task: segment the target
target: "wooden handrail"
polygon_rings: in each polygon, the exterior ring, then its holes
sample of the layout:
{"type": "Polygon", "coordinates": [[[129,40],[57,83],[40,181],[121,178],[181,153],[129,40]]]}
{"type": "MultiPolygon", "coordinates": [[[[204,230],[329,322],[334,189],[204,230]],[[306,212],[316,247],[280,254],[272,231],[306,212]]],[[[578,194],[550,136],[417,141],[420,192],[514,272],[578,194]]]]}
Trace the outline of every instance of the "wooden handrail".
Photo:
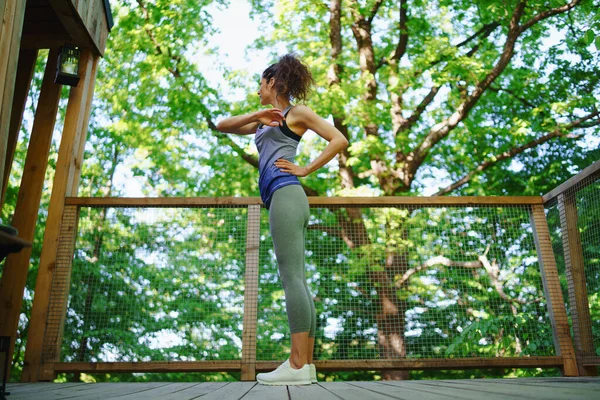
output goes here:
{"type": "MultiPolygon", "coordinates": [[[[544,204],[545,204],[557,197],[559,194],[563,193],[577,185],[586,179],[593,176],[600,177],[600,161],[596,161],[596,162],[589,166],[579,173],[555,188],[548,193],[543,196],[543,200],[544,204]]],[[[587,186],[592,183],[592,179],[583,186],[583,187],[587,186]]]]}
{"type": "MultiPolygon", "coordinates": [[[[433,196],[429,197],[417,196],[388,196],[386,197],[308,197],[309,204],[315,206],[393,206],[410,205],[433,206],[462,206],[497,205],[501,206],[510,205],[528,205],[543,204],[542,196],[433,196]]],[[[159,198],[143,197],[138,198],[116,197],[66,197],[65,205],[72,205],[94,207],[162,207],[166,206],[173,207],[202,206],[207,207],[214,206],[242,206],[262,204],[260,197],[163,197],[159,198]]]]}

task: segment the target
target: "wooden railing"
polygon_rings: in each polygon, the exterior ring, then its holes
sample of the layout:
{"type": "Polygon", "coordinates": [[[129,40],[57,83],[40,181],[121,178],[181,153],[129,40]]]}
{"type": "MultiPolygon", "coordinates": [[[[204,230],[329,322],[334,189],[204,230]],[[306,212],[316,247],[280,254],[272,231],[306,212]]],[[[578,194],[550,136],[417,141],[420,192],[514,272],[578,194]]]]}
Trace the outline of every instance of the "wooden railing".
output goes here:
{"type": "MultiPolygon", "coordinates": [[[[577,201],[580,196],[589,197],[583,207],[600,207],[600,192],[596,189],[588,193],[582,194],[582,192],[600,179],[600,161],[598,161],[542,197],[547,208],[556,207],[559,213],[562,248],[564,254],[565,272],[568,289],[568,299],[579,371],[581,375],[597,376],[598,372],[596,366],[600,364],[600,357],[593,342],[600,343],[600,338],[593,336],[588,296],[593,293],[588,293],[588,279],[598,279],[590,274],[586,277],[586,261],[584,257],[578,214],[582,212],[592,212],[596,210],[588,209],[578,210],[577,201]]],[[[598,230],[596,238],[600,235],[600,230],[598,230]]]]}
{"type": "MultiPolygon", "coordinates": [[[[254,380],[257,371],[268,371],[279,365],[281,361],[259,361],[256,354],[258,298],[260,212],[262,204],[259,198],[67,198],[64,211],[55,270],[52,279],[47,321],[41,360],[42,381],[52,379],[59,372],[77,372],[98,373],[102,372],[231,371],[241,371],[242,380],[254,380]],[[242,350],[241,360],[217,361],[89,362],[60,362],[60,352],[70,281],[71,271],[80,207],[144,207],[171,207],[178,208],[216,206],[247,207],[246,258],[242,350]]],[[[342,370],[381,370],[450,369],[509,367],[559,367],[565,376],[577,376],[578,372],[556,265],[544,211],[543,197],[426,197],[334,198],[308,197],[311,207],[343,206],[348,208],[359,207],[411,207],[424,208],[433,207],[522,206],[528,209],[536,247],[547,308],[552,327],[555,352],[554,356],[416,359],[406,358],[314,361],[320,371],[342,370]]]]}

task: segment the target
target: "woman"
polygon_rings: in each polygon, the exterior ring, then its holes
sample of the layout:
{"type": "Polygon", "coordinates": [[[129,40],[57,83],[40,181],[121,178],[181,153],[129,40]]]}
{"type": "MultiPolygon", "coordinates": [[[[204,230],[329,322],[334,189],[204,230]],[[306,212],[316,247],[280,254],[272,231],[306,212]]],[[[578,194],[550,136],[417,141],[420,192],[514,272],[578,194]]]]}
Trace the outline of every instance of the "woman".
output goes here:
{"type": "Polygon", "coordinates": [[[304,260],[305,246],[305,232],[309,218],[309,207],[307,198],[298,179],[316,171],[349,145],[341,132],[321,118],[305,105],[291,105],[290,100],[304,101],[313,82],[311,74],[307,67],[293,55],[285,55],[275,64],[271,65],[263,72],[258,93],[262,105],[271,105],[275,108],[261,110],[250,114],[227,118],[218,123],[217,129],[222,132],[245,135],[256,133],[255,140],[259,154],[259,185],[261,197],[269,213],[269,222],[280,276],[285,293],[286,307],[292,342],[292,349],[289,359],[272,372],[257,374],[257,382],[268,385],[298,385],[316,383],[316,371],[312,361],[316,323],[315,307],[306,281],[304,260]],[[299,166],[293,163],[300,138],[310,129],[326,139],[329,143],[321,154],[307,166],[299,166]]]}

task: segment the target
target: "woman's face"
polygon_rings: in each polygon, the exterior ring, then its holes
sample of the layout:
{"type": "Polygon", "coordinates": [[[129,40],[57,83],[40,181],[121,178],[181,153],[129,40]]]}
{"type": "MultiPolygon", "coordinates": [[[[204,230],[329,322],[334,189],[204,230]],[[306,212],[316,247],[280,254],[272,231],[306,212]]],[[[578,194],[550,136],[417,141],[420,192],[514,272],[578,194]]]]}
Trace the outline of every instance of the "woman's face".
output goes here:
{"type": "Polygon", "coordinates": [[[272,104],[276,97],[276,94],[274,88],[274,78],[271,78],[268,83],[265,78],[261,78],[260,86],[257,93],[259,96],[261,105],[272,104]]]}

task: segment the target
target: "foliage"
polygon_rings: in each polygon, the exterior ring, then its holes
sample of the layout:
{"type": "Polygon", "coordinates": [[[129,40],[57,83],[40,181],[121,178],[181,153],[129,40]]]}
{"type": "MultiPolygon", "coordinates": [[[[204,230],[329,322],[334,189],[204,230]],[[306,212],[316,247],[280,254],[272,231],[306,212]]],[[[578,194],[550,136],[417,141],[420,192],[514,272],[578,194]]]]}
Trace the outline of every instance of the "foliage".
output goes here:
{"type": "MultiPolygon", "coordinates": [[[[597,1],[438,1],[344,0],[324,4],[303,0],[251,0],[253,18],[265,34],[249,51],[267,51],[274,61],[282,49],[299,54],[309,65],[318,83],[308,104],[350,138],[350,149],[320,171],[302,180],[308,193],[320,195],[401,195],[405,194],[538,195],[546,192],[598,158],[598,109],[599,86],[597,1]]],[[[376,346],[379,335],[399,336],[404,344],[393,356],[444,357],[553,354],[537,263],[528,261],[535,254],[526,212],[498,208],[474,210],[448,209],[314,209],[307,239],[307,262],[321,324],[315,352],[319,359],[378,358],[393,350],[376,346]],[[390,330],[383,333],[383,304],[388,300],[398,307],[390,330]],[[334,318],[337,328],[324,330],[334,318]]],[[[115,0],[112,4],[115,21],[99,71],[79,196],[121,196],[140,186],[141,196],[257,196],[256,150],[250,137],[229,137],[216,132],[213,124],[221,117],[257,110],[256,77],[218,65],[231,89],[247,91],[248,97],[228,103],[222,86],[208,80],[195,64],[194,55],[217,52],[211,10],[236,6],[235,1],[115,0]]],[[[119,359],[237,359],[240,355],[242,290],[245,256],[245,212],[238,210],[148,210],[84,209],[78,241],[62,354],[65,360],[99,361],[110,354],[119,359]],[[182,343],[164,348],[151,344],[163,328],[177,331],[182,343]]],[[[261,227],[259,359],[281,359],[290,351],[281,290],[264,215],[261,227]]],[[[50,160],[22,314],[29,316],[54,164],[50,160]]],[[[297,159],[302,164],[313,160],[326,143],[307,134],[297,159]]],[[[237,379],[237,374],[160,374],[151,379],[237,379]]],[[[43,68],[43,53],[38,62],[26,121],[31,122],[43,68]]],[[[9,219],[16,200],[18,180],[12,177],[2,218],[9,219]]],[[[25,127],[15,158],[14,176],[22,174],[27,138],[25,127]]],[[[413,378],[481,375],[487,372],[411,372],[413,378]]],[[[19,379],[27,327],[25,317],[20,329],[19,350],[13,379],[19,379]]],[[[145,380],[150,376],[104,375],[81,377],[96,380],[145,380]]],[[[332,373],[329,378],[364,379],[380,374],[332,373]]],[[[545,374],[549,371],[495,371],[499,374],[545,374]]]]}

